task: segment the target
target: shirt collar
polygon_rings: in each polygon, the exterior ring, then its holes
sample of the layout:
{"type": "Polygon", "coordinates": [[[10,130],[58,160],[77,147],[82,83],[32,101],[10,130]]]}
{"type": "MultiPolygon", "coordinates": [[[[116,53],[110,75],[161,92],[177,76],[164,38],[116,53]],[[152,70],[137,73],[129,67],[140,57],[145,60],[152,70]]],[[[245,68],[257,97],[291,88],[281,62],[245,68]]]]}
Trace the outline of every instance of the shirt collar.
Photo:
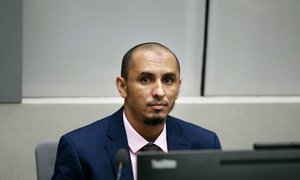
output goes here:
{"type": "MultiPolygon", "coordinates": [[[[148,141],[144,139],[141,135],[136,132],[136,131],[131,125],[125,115],[124,110],[123,113],[123,120],[125,128],[127,138],[129,147],[131,151],[135,154],[144,146],[149,143],[148,141]]],[[[168,151],[167,145],[166,130],[166,124],[165,122],[163,130],[156,140],[153,143],[160,147],[163,151],[167,153],[168,151]]]]}

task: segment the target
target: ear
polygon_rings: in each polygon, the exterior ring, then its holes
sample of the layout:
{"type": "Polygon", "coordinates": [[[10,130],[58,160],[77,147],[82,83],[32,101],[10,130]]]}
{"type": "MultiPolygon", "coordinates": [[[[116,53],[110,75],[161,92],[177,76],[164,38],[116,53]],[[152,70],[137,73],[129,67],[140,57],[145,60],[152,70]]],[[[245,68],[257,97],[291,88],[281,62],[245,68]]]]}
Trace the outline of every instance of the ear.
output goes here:
{"type": "Polygon", "coordinates": [[[126,80],[123,78],[119,76],[119,77],[116,78],[116,85],[118,89],[119,93],[121,97],[126,98],[127,96],[127,89],[126,80]]]}
{"type": "Polygon", "coordinates": [[[177,93],[176,100],[178,98],[180,91],[182,79],[180,79],[179,82],[178,95],[177,93]]]}

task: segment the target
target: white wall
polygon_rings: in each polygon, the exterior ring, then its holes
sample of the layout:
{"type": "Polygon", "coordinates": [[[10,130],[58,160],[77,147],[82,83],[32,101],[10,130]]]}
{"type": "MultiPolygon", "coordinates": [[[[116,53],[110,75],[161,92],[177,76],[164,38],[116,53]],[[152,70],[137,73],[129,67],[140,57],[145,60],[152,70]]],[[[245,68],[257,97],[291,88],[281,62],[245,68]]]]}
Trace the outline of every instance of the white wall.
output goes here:
{"type": "MultiPolygon", "coordinates": [[[[86,101],[77,100],[73,101],[47,100],[24,100],[24,104],[0,104],[0,145],[0,157],[1,161],[0,166],[0,179],[6,180],[25,179],[36,179],[34,149],[38,142],[49,140],[57,140],[63,134],[69,131],[99,119],[112,113],[121,106],[121,101],[102,98],[86,102],[86,101]]],[[[282,142],[299,141],[300,137],[300,123],[299,119],[300,115],[300,98],[248,98],[244,99],[238,98],[202,98],[193,97],[189,98],[180,98],[172,114],[183,119],[214,131],[219,135],[224,150],[251,149],[254,142],[282,142]]]]}
{"type": "MultiPolygon", "coordinates": [[[[147,41],[158,41],[170,47],[179,57],[182,67],[183,86],[181,90],[182,96],[200,96],[205,10],[205,0],[163,0],[143,1],[139,0],[117,1],[107,1],[91,0],[87,1],[57,0],[48,1],[32,0],[25,0],[23,6],[23,97],[73,97],[118,96],[114,83],[115,79],[120,73],[120,65],[123,54],[134,45],[147,41]]],[[[230,0],[224,1],[210,0],[207,52],[205,82],[205,95],[215,96],[226,95],[238,96],[245,95],[300,95],[300,60],[300,37],[298,33],[300,29],[299,17],[300,13],[300,1],[296,0],[242,0],[230,0]]]]}
{"type": "Polygon", "coordinates": [[[230,96],[238,96],[253,95],[257,96],[268,95],[276,96],[281,95],[300,95],[300,59],[300,38],[299,34],[300,30],[300,0],[228,0],[224,1],[216,0],[211,0],[211,6],[209,20],[209,31],[207,51],[206,90],[204,95],[217,96],[225,95],[230,96]]]}
{"type": "Polygon", "coordinates": [[[36,0],[25,0],[23,6],[23,97],[74,97],[118,96],[115,86],[115,78],[120,75],[121,60],[126,51],[137,44],[149,41],[157,41],[167,46],[174,51],[180,60],[184,85],[181,91],[183,95],[199,95],[201,74],[203,43],[204,4],[205,0],[190,0],[186,1],[178,0],[142,0],[111,1],[103,0],[75,1],[71,0],[50,0],[46,1],[36,0]]]}

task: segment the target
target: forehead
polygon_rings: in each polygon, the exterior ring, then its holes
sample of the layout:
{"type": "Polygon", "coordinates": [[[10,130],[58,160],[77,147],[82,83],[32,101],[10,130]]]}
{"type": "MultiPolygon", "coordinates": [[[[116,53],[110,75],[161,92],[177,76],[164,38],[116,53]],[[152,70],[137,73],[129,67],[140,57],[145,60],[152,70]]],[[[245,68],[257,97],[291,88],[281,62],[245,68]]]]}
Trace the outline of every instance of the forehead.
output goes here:
{"type": "MultiPolygon", "coordinates": [[[[179,73],[178,65],[175,56],[170,52],[164,49],[160,48],[153,48],[149,49],[139,49],[135,51],[132,57],[132,65],[130,69],[130,70],[135,71],[146,71],[153,72],[151,71],[170,72],[179,73]]],[[[134,72],[137,73],[139,72],[134,72]]]]}

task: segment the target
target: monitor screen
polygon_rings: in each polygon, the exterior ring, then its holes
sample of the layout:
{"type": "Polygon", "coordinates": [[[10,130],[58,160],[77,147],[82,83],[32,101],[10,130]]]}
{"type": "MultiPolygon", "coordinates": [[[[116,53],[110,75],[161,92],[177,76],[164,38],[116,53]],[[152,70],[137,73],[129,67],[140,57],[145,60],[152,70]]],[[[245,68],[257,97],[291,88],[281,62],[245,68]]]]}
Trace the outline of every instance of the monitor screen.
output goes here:
{"type": "Polygon", "coordinates": [[[222,179],[239,180],[280,180],[287,179],[289,180],[300,179],[300,149],[280,149],[278,150],[263,150],[257,151],[253,150],[245,151],[219,151],[213,150],[209,151],[205,150],[189,151],[175,151],[165,154],[157,152],[147,152],[138,154],[137,159],[137,172],[138,180],[168,180],[166,179],[175,180],[197,180],[201,179],[218,180],[222,179]]]}

